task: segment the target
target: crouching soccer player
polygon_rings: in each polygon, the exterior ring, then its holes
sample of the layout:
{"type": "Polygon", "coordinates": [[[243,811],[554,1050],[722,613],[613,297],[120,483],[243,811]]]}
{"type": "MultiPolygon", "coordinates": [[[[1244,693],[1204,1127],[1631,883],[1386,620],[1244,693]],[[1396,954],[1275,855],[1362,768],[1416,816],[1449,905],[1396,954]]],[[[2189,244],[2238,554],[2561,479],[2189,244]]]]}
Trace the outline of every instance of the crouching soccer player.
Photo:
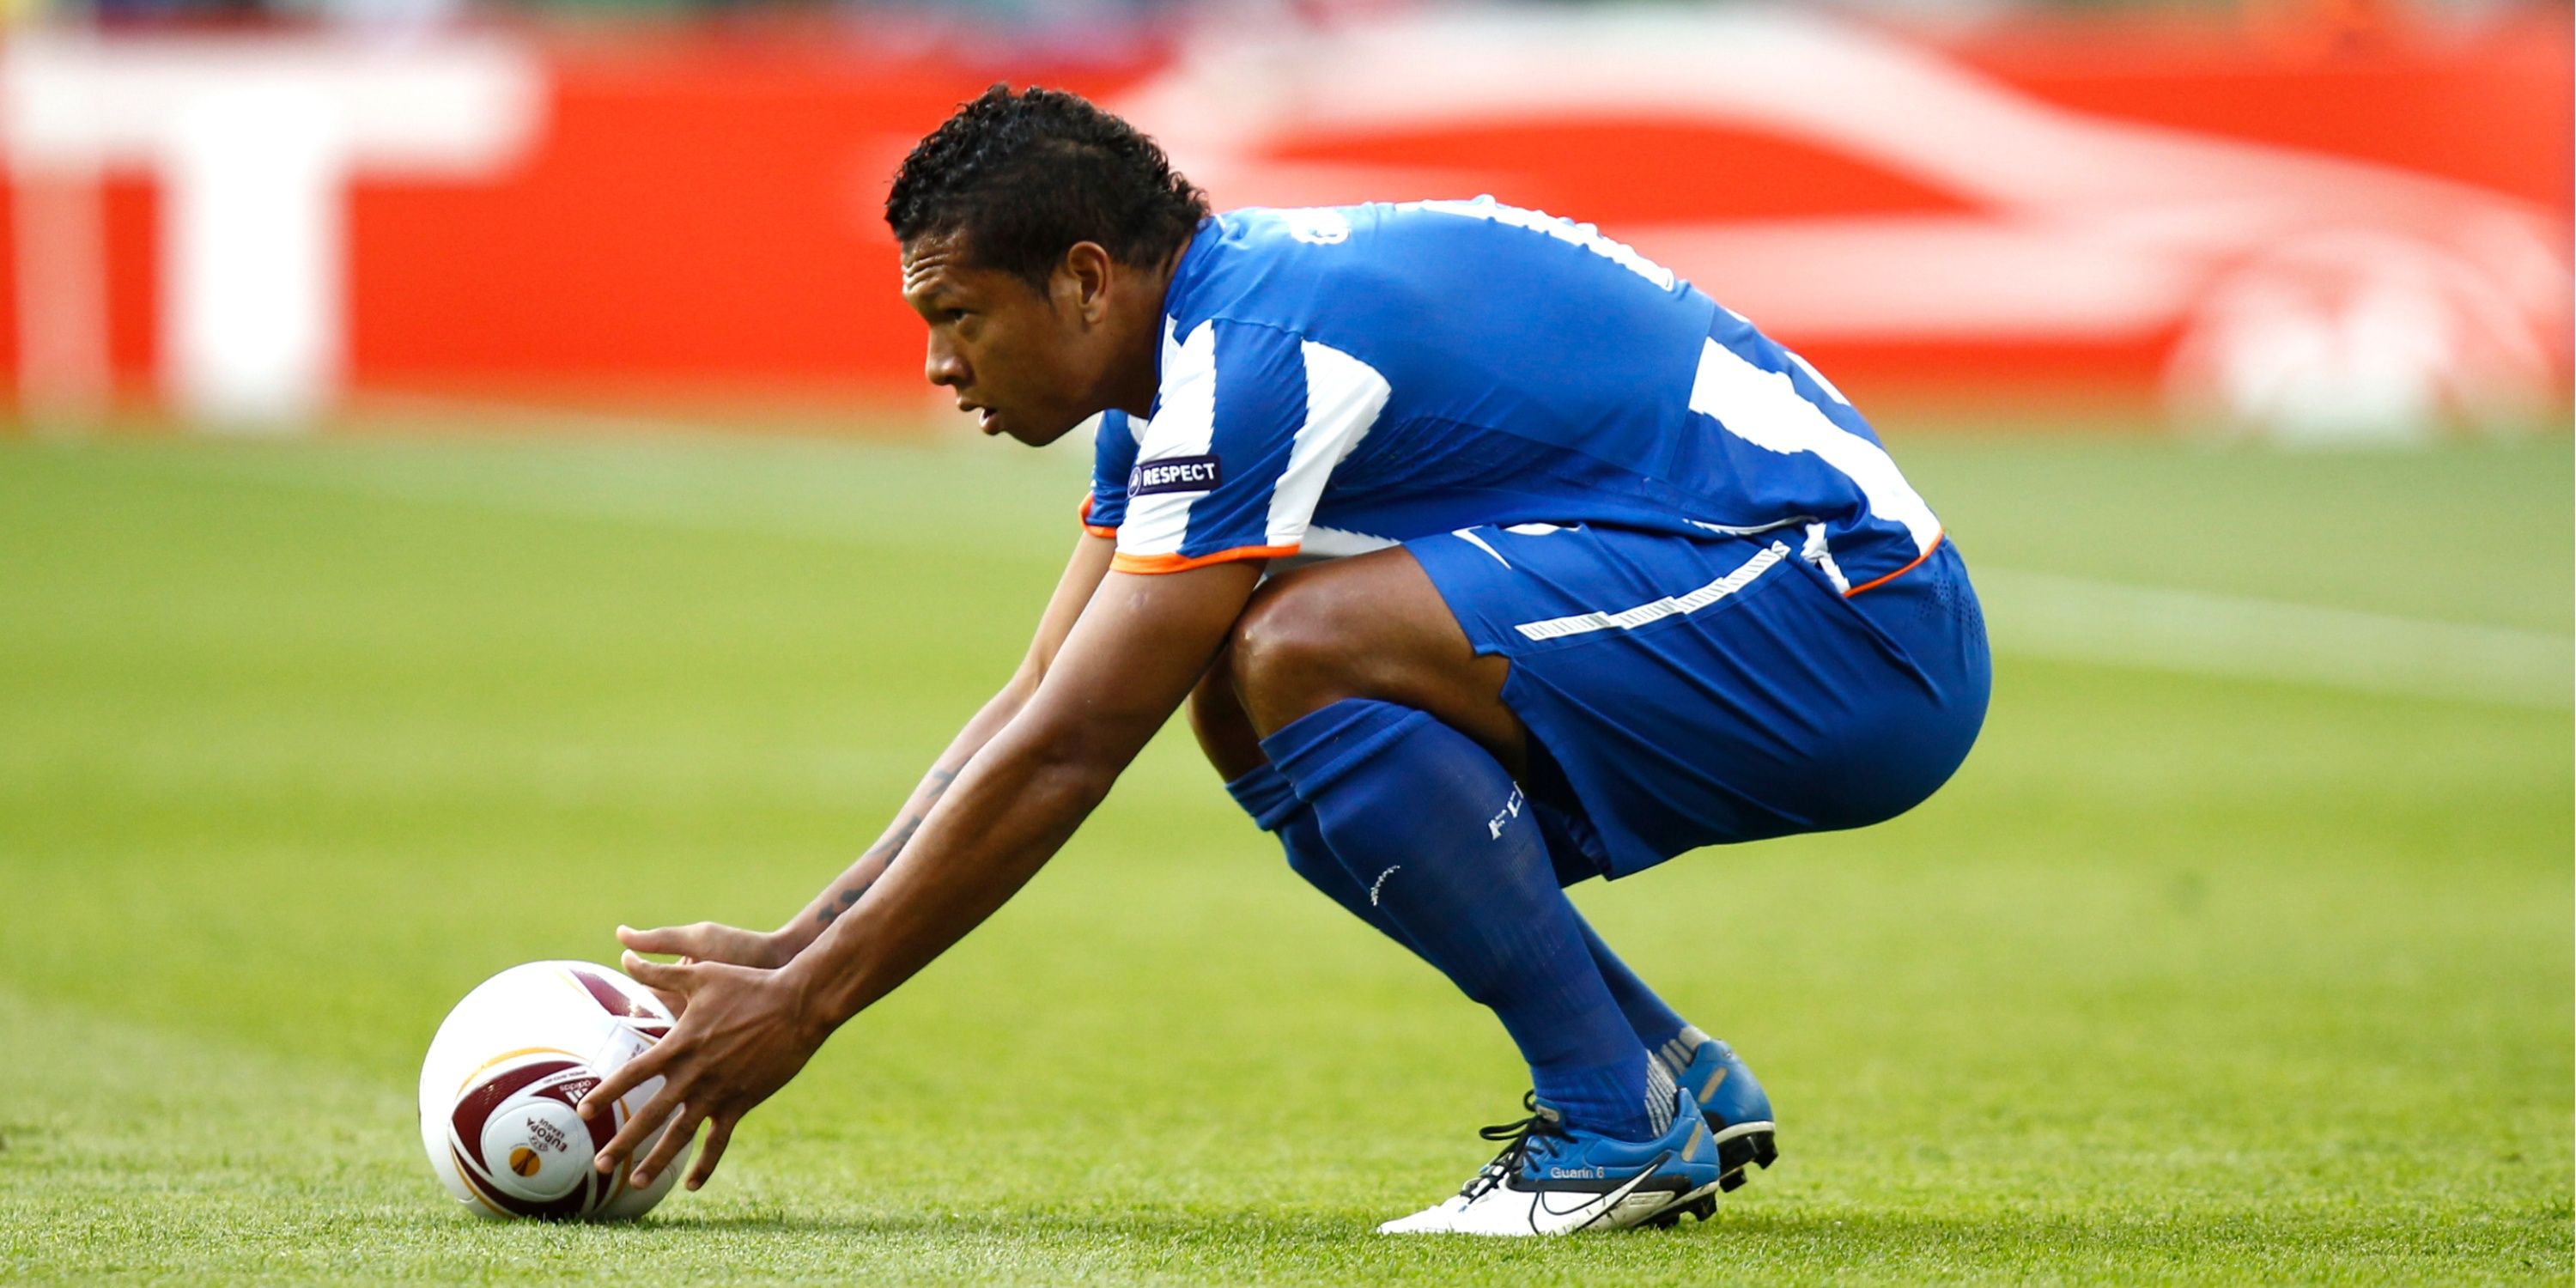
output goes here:
{"type": "Polygon", "coordinates": [[[713,1171],[739,1118],[790,1078],[838,1025],[902,983],[1007,900],[1068,838],[1150,737],[1184,701],[1206,753],[1301,877],[1491,1008],[1531,1066],[1530,1117],[1487,1134],[1507,1147],[1457,1194],[1383,1231],[1532,1234],[1672,1222],[1774,1157],[1771,1102],[1737,1053],[1675,1013],[1588,928],[1561,887],[1592,876],[1626,877],[1694,847],[1875,823],[1911,808],[1953,774],[1981,726],[1990,675],[1982,622],[1959,554],[1862,419],[1825,377],[1689,284],[1593,229],[1484,199],[1215,214],[1146,137],[1075,96],[995,87],[920,142],[893,182],[886,213],[902,247],[903,295],[930,325],[926,374],[995,433],[1042,446],[1098,416],[1095,472],[1076,549],[1021,670],[961,732],[883,840],[780,932],[707,925],[620,934],[630,949],[683,955],[675,966],[628,956],[629,970],[685,1005],[674,1033],[589,1095],[585,1113],[658,1074],[667,1084],[598,1157],[609,1171],[674,1122],[635,1166],[641,1186],[705,1124],[691,1188],[713,1171]]]}

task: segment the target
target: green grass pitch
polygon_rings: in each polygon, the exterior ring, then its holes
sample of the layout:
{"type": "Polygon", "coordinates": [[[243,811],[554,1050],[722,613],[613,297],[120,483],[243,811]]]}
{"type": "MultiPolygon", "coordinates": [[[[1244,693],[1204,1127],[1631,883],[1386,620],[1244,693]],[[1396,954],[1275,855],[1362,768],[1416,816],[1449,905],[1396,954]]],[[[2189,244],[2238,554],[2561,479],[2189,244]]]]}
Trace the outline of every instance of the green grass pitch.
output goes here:
{"type": "MultiPolygon", "coordinates": [[[[870,839],[934,752],[1009,669],[1072,538],[1082,451],[681,437],[504,439],[425,431],[290,443],[0,441],[0,1280],[1036,1283],[2566,1282],[2571,1274],[2571,727],[2563,682],[2519,705],[2105,664],[2016,646],[2016,603],[1993,593],[1998,691],[1985,739],[1956,782],[1923,809],[1880,829],[1700,853],[1577,898],[1644,974],[1758,1065],[1782,1109],[1784,1159],[1701,1226],[1541,1244],[1382,1241],[1369,1226],[1438,1197],[1487,1157],[1472,1129],[1514,1115],[1523,1078],[1500,1031],[1433,977],[1300,886],[1173,729],[1031,890],[909,988],[841,1033],[799,1082],[747,1121],[715,1183],[628,1229],[482,1223],[438,1191],[417,1148],[410,1089],[434,1024],[474,981],[535,957],[613,958],[612,925],[705,917],[773,924],[870,839]]],[[[1978,567],[2568,634],[2570,454],[2565,438],[2414,453],[2295,456],[2164,440],[1904,438],[1897,452],[1978,567]]]]}

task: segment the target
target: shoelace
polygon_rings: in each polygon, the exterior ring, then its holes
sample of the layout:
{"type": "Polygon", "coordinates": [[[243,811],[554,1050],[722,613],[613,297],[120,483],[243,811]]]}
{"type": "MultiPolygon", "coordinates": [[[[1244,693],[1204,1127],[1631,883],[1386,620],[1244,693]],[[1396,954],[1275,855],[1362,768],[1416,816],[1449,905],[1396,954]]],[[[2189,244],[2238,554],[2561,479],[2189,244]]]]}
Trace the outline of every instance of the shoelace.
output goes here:
{"type": "Polygon", "coordinates": [[[1524,1108],[1530,1111],[1530,1117],[1510,1123],[1485,1126],[1478,1134],[1484,1140],[1507,1142],[1502,1150],[1461,1189],[1460,1196],[1474,1201],[1520,1169],[1535,1138],[1567,1136],[1555,1114],[1539,1111],[1534,1091],[1524,1096],[1524,1108]]]}

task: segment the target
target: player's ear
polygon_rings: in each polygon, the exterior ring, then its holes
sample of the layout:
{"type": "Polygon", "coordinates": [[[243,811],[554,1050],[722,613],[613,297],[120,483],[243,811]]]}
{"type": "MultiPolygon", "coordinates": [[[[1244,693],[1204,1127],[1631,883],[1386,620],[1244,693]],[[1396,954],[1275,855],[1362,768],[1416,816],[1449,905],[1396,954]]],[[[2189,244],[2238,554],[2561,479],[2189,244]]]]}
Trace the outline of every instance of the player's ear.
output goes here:
{"type": "Polygon", "coordinates": [[[1053,293],[1059,308],[1080,319],[1085,326],[1097,325],[1108,313],[1108,298],[1114,283],[1117,267],[1112,256],[1096,242],[1078,242],[1068,250],[1053,275],[1053,293]]]}

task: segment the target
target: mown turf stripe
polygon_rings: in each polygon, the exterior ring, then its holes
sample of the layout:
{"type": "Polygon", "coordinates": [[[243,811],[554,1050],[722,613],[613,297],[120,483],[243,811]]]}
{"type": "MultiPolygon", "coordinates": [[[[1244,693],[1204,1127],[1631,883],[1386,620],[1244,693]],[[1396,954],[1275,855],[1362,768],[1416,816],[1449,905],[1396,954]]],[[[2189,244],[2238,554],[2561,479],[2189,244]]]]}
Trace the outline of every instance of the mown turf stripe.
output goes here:
{"type": "Polygon", "coordinates": [[[2571,667],[2576,665],[2569,638],[2532,631],[2426,620],[2188,590],[2129,585],[2044,573],[1980,567],[1974,573],[1999,650],[2028,656],[2238,678],[2285,680],[2372,692],[2476,700],[2545,709],[2567,709],[2571,704],[2571,667]]]}
{"type": "MultiPolygon", "coordinates": [[[[2407,617],[2179,588],[2128,584],[1978,564],[1973,570],[1999,653],[2064,661],[2228,678],[2284,681],[2366,692],[2487,702],[2542,709],[2569,709],[2576,646],[2565,635],[2407,617]]],[[[203,453],[180,457],[190,468],[248,482],[560,518],[642,523],[729,534],[914,548],[943,553],[1021,553],[1018,535],[981,524],[950,524],[936,529],[872,520],[821,505],[731,505],[728,498],[675,488],[668,468],[619,471],[609,451],[570,484],[552,469],[444,469],[409,457],[373,461],[339,446],[329,458],[203,453]]],[[[711,444],[712,434],[688,438],[683,425],[633,421],[663,443],[711,444]]]]}

